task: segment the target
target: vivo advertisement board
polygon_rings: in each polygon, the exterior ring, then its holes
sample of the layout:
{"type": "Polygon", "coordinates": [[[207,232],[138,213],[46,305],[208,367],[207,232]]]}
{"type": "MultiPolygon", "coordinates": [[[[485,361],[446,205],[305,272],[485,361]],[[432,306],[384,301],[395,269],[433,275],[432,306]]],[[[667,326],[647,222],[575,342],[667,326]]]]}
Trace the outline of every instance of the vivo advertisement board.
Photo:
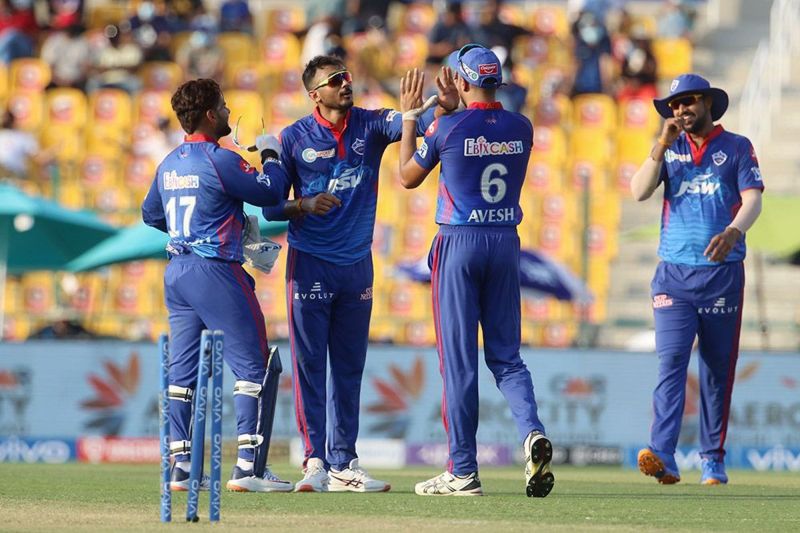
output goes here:
{"type": "MultiPolygon", "coordinates": [[[[97,445],[75,445],[79,438],[147,439],[158,436],[158,347],[144,343],[104,342],[38,342],[0,345],[0,447],[12,438],[29,444],[53,438],[71,444],[70,455],[104,456],[97,445]]],[[[532,375],[541,418],[551,439],[562,451],[566,461],[583,464],[629,462],[630,451],[647,444],[651,415],[651,394],[656,381],[657,358],[654,354],[569,350],[524,349],[522,355],[532,375]]],[[[405,444],[407,462],[425,464],[439,460],[446,440],[441,420],[441,381],[435,349],[376,346],[369,351],[362,388],[360,439],[397,439],[405,444]]],[[[800,457],[800,354],[742,354],[739,359],[727,443],[731,459],[744,466],[770,465],[771,469],[800,470],[798,462],[790,457],[800,457]]],[[[505,400],[495,386],[493,375],[483,366],[480,377],[480,418],[478,439],[490,464],[506,464],[519,456],[519,438],[505,400]]],[[[272,438],[289,441],[297,436],[291,388],[291,366],[289,347],[281,346],[283,370],[272,438]]],[[[696,361],[692,362],[687,387],[687,399],[680,445],[689,454],[697,446],[699,395],[696,361]]],[[[235,439],[232,393],[234,378],[225,367],[224,436],[235,439]]],[[[135,456],[148,453],[131,449],[125,453],[135,456]]],[[[13,460],[12,456],[0,454],[0,461],[13,460]]]]}

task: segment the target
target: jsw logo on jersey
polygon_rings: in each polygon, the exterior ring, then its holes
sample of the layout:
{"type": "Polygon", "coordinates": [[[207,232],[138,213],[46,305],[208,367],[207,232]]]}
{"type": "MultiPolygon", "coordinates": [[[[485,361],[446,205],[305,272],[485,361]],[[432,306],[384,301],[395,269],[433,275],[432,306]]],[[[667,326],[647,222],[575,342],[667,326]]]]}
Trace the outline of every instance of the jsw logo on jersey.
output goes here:
{"type": "Polygon", "coordinates": [[[678,192],[675,194],[675,198],[679,197],[685,194],[713,195],[719,190],[720,186],[719,181],[710,181],[715,176],[712,172],[695,176],[690,180],[685,180],[681,182],[678,192]]]}

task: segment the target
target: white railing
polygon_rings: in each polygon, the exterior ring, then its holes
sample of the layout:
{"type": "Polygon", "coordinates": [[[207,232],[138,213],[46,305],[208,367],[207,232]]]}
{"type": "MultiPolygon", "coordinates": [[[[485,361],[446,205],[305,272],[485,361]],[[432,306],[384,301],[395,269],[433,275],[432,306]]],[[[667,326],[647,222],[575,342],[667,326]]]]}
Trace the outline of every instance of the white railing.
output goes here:
{"type": "Polygon", "coordinates": [[[772,118],[778,114],[781,108],[781,97],[783,88],[789,84],[791,73],[791,60],[800,50],[800,37],[795,29],[800,25],[800,0],[775,0],[770,11],[770,23],[769,36],[761,41],[754,58],[741,97],[739,113],[740,129],[753,143],[757,154],[759,149],[770,141],[772,127],[772,118]]]}

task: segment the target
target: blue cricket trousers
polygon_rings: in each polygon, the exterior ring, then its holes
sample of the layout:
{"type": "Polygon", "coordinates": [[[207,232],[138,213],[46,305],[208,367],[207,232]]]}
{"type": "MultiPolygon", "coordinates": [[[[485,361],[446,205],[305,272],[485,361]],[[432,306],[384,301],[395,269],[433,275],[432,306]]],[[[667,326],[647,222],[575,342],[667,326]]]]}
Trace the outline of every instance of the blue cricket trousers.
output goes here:
{"type": "Polygon", "coordinates": [[[431,271],[433,309],[440,368],[443,381],[442,416],[448,440],[449,457],[448,470],[455,475],[464,475],[478,471],[476,437],[479,415],[478,370],[478,326],[480,322],[483,333],[485,362],[495,377],[496,384],[510,406],[517,428],[520,445],[532,430],[545,431],[538,417],[531,375],[520,356],[520,299],[519,238],[515,227],[441,226],[433,242],[429,257],[431,271]]]}
{"type": "MultiPolygon", "coordinates": [[[[200,336],[203,329],[222,329],[225,335],[224,359],[237,379],[262,384],[266,372],[267,340],[264,317],[254,292],[254,280],[239,263],[203,258],[192,253],[172,257],[165,270],[164,281],[166,306],[169,312],[171,362],[169,372],[169,384],[195,389],[199,362],[200,336]]],[[[172,441],[190,440],[191,403],[171,399],[169,409],[172,441]]],[[[257,423],[257,398],[244,395],[234,395],[238,434],[255,434],[257,423]]],[[[253,449],[245,449],[238,452],[241,457],[252,461],[253,449]]],[[[178,454],[176,460],[187,460],[186,454],[178,454]]]]}
{"type": "Polygon", "coordinates": [[[698,267],[660,262],[651,285],[656,329],[656,347],[659,359],[658,383],[653,396],[654,420],[651,429],[651,449],[672,456],[677,445],[684,409],[688,365],[693,344],[696,336],[699,344],[700,418],[700,445],[702,457],[723,460],[732,391],[738,354],[744,290],[744,267],[742,262],[725,263],[718,266],[698,267]]]}
{"type": "Polygon", "coordinates": [[[287,256],[287,310],[293,366],[293,387],[297,425],[304,443],[305,460],[311,457],[322,459],[327,465],[340,470],[348,467],[351,460],[357,457],[356,447],[359,425],[360,391],[367,350],[372,303],[373,267],[371,254],[352,265],[337,265],[290,247],[287,256]],[[326,388],[326,377],[328,360],[330,364],[330,376],[326,388]]]}

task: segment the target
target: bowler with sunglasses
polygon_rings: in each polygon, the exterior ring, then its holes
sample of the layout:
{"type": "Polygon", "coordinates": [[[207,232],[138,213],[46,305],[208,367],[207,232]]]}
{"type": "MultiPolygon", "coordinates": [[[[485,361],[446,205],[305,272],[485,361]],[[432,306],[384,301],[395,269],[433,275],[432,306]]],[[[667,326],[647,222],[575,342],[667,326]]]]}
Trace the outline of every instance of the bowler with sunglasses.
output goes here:
{"type": "Polygon", "coordinates": [[[653,395],[654,420],[650,432],[650,445],[638,453],[638,465],[643,474],[655,477],[660,484],[674,484],[682,479],[674,457],[684,411],[687,370],[695,337],[699,345],[701,483],[707,486],[728,483],[724,459],[731,398],[738,354],[744,291],[745,234],[759,216],[764,185],[753,146],[746,137],[729,132],[716,123],[728,108],[728,94],[698,75],[685,73],[672,81],[669,94],[664,98],[654,100],[655,108],[665,120],[662,130],[648,157],[631,180],[631,192],[637,201],[648,200],[660,185],[664,186],[658,266],[651,285],[656,334],[656,350],[659,358],[658,383],[653,395]]]}
{"type": "MultiPolygon", "coordinates": [[[[286,269],[288,318],[293,365],[296,418],[304,446],[304,478],[295,485],[296,492],[381,492],[390,490],[390,484],[373,478],[359,465],[356,447],[359,425],[360,390],[367,351],[373,292],[373,267],[371,249],[376,212],[379,172],[382,155],[389,144],[400,140],[403,118],[398,112],[390,109],[368,110],[354,106],[353,79],[341,58],[320,55],[309,62],[301,76],[308,95],[315,107],[312,113],[281,131],[279,159],[265,162],[264,173],[281,186],[284,200],[292,188],[294,199],[263,211],[269,220],[289,219],[287,265],[286,269]],[[325,376],[330,364],[330,380],[325,376]]],[[[415,130],[420,136],[433,121],[434,114],[457,107],[457,99],[440,94],[440,107],[415,119],[415,130]]]]}
{"type": "MultiPolygon", "coordinates": [[[[481,496],[483,492],[477,464],[479,323],[483,332],[485,360],[510,408],[526,460],[525,490],[528,497],[546,497],[552,490],[555,478],[550,470],[552,447],[538,414],[531,375],[520,355],[521,330],[519,248],[517,228],[523,217],[519,202],[533,143],[533,126],[527,117],[504,109],[496,99],[496,91],[502,84],[501,64],[494,52],[478,44],[470,44],[451,54],[437,81],[440,92],[453,85],[467,109],[436,119],[417,149],[413,120],[404,121],[400,152],[400,172],[403,185],[408,189],[418,187],[440,161],[436,223],[440,226],[429,253],[434,322],[444,391],[442,410],[443,424],[447,434],[449,455],[446,472],[415,485],[415,493],[424,496],[481,496]]],[[[401,107],[404,111],[420,106],[424,83],[414,71],[401,81],[401,107]]]]}

